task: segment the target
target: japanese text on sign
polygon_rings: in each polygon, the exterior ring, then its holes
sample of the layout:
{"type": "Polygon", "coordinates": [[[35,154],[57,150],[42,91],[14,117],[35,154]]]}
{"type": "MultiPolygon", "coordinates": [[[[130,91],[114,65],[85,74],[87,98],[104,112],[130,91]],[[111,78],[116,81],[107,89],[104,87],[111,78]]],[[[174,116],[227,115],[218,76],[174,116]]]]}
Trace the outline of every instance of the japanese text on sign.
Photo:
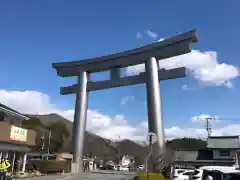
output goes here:
{"type": "Polygon", "coordinates": [[[10,136],[10,140],[21,142],[26,142],[27,140],[27,134],[28,130],[20,127],[14,126],[12,126],[11,129],[10,136]]]}

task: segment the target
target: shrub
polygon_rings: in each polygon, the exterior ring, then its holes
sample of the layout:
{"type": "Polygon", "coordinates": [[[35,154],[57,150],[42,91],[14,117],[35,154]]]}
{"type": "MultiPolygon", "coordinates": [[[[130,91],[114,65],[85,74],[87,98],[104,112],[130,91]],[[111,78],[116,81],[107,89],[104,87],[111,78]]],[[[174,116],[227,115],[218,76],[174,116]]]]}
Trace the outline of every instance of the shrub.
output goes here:
{"type": "MultiPolygon", "coordinates": [[[[148,175],[148,180],[164,180],[164,176],[163,175],[149,172],[148,175]]],[[[138,172],[134,179],[135,180],[146,180],[147,178],[147,173],[145,172],[138,172]]]]}
{"type": "Polygon", "coordinates": [[[54,173],[61,172],[65,171],[63,172],[67,172],[71,169],[69,167],[69,163],[68,161],[64,161],[48,160],[28,160],[27,166],[27,170],[30,170],[33,166],[34,164],[38,170],[42,173],[54,173]]]}

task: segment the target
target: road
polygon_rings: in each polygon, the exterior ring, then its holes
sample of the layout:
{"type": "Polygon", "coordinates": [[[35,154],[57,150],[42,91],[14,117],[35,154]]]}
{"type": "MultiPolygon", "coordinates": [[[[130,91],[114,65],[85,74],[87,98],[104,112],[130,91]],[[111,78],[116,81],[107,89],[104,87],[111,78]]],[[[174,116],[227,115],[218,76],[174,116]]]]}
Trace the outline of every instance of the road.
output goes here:
{"type": "Polygon", "coordinates": [[[27,180],[86,180],[84,179],[91,180],[129,180],[133,178],[134,177],[134,173],[128,172],[124,173],[124,172],[104,171],[99,172],[89,173],[87,172],[79,174],[71,175],[53,175],[38,177],[30,178],[25,179],[27,180]]]}

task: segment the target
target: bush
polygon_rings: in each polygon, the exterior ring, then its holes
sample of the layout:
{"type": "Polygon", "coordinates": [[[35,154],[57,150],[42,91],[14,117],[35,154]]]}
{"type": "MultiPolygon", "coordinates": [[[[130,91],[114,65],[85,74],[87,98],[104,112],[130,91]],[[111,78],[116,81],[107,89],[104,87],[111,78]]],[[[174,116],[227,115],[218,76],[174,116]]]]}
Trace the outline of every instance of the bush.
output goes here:
{"type": "Polygon", "coordinates": [[[37,169],[38,170],[42,173],[54,173],[63,172],[68,172],[70,169],[69,163],[68,161],[64,161],[48,160],[29,160],[27,164],[27,169],[28,171],[35,165],[37,169]]]}
{"type": "MultiPolygon", "coordinates": [[[[149,172],[148,175],[148,180],[164,180],[164,176],[163,175],[149,172]]],[[[135,180],[146,180],[147,178],[147,173],[145,172],[138,172],[134,179],[135,180]]]]}

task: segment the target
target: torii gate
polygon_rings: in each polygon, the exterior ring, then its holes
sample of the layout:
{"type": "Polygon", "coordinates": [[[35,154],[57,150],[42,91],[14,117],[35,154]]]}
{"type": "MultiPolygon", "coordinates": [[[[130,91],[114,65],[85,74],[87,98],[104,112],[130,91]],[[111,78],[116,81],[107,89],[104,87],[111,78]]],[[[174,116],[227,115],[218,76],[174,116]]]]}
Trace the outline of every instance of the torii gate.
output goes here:
{"type": "MultiPolygon", "coordinates": [[[[185,67],[167,70],[163,70],[159,65],[158,60],[164,59],[184,54],[191,52],[191,44],[197,42],[196,29],[188,32],[169,38],[165,40],[144,46],[139,48],[118,53],[111,55],[77,61],[69,62],[53,63],[52,66],[56,69],[57,73],[60,77],[71,77],[75,76],[78,77],[77,84],[70,86],[61,88],[60,91],[62,95],[72,94],[76,94],[76,100],[72,135],[73,155],[72,172],[82,172],[83,170],[82,162],[83,158],[84,134],[86,125],[88,101],[88,92],[91,91],[101,90],[111,88],[146,83],[148,118],[148,132],[154,132],[157,136],[157,142],[154,144],[153,149],[155,153],[155,160],[163,157],[165,149],[165,145],[164,126],[162,116],[162,112],[160,96],[160,85],[159,81],[164,80],[173,79],[185,76],[185,67]],[[124,68],[135,65],[141,64],[145,63],[145,72],[138,75],[124,77],[120,77],[120,68],[124,68]],[[108,80],[94,82],[89,78],[91,73],[100,72],[110,70],[110,79],[108,80]]],[[[158,166],[162,165],[159,159],[158,162],[158,166]]]]}

